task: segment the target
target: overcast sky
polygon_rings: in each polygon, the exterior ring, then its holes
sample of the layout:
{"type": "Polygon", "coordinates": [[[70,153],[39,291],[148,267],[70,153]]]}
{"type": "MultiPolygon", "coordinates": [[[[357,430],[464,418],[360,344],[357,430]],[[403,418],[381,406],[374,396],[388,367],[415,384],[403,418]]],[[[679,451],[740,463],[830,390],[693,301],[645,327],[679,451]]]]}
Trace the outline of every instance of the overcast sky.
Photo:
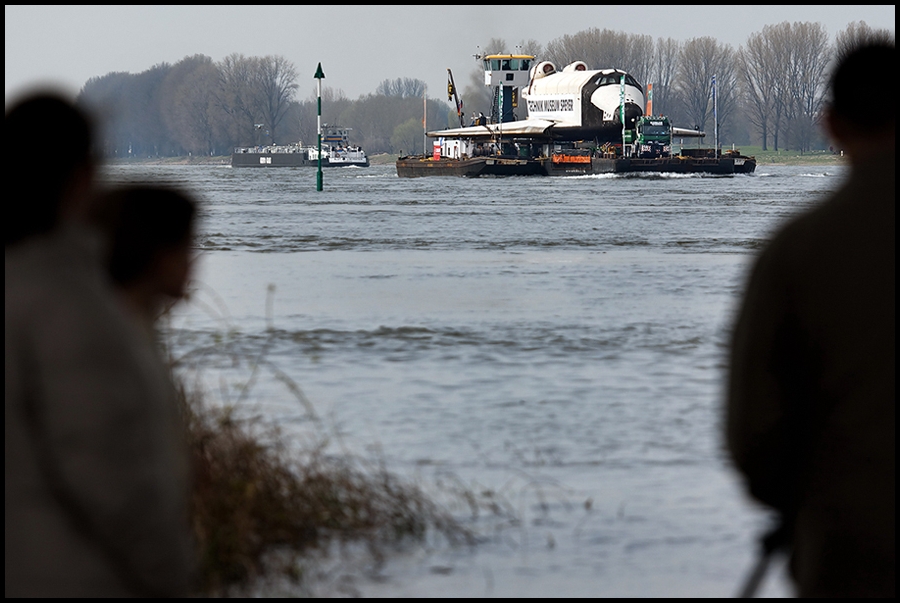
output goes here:
{"type": "Polygon", "coordinates": [[[430,95],[444,96],[448,66],[460,87],[467,84],[477,46],[497,36],[513,45],[530,38],[544,44],[560,36],[593,27],[684,40],[709,35],[738,48],[752,32],[783,21],[821,22],[832,37],[851,22],[861,20],[873,27],[895,30],[895,5],[831,6],[654,6],[650,5],[560,6],[542,4],[535,7],[436,6],[432,7],[238,6],[5,6],[5,94],[7,99],[38,83],[52,83],[75,95],[89,78],[117,71],[138,73],[164,61],[172,64],[189,55],[204,54],[217,61],[234,52],[249,56],[282,55],[295,64],[300,76],[298,98],[307,98],[313,93],[316,64],[321,61],[326,76],[325,85],[343,90],[351,99],[372,92],[382,80],[403,77],[422,79],[427,83],[430,95]]]}

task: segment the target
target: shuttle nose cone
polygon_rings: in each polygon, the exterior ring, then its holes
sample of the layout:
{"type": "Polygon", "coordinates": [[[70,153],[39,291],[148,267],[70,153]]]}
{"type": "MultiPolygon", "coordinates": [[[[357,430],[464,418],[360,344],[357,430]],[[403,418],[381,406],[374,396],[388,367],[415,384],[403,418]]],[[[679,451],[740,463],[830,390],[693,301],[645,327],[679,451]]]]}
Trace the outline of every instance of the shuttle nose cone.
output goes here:
{"type": "MultiPolygon", "coordinates": [[[[643,115],[643,111],[637,104],[626,102],[625,107],[625,125],[626,129],[634,129],[636,120],[639,117],[643,115]]],[[[616,110],[614,117],[614,121],[619,124],[621,124],[621,104],[616,110]]]]}

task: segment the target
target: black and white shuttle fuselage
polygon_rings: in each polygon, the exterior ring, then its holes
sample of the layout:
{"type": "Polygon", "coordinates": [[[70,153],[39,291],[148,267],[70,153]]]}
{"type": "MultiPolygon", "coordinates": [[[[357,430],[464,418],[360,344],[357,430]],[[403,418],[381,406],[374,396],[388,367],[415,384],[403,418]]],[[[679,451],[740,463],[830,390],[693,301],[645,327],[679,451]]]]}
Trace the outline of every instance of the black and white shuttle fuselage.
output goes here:
{"type": "MultiPolygon", "coordinates": [[[[577,61],[558,71],[552,63],[545,61],[531,67],[528,82],[517,91],[527,108],[527,118],[523,120],[429,132],[433,136],[457,136],[477,138],[495,136],[499,132],[504,136],[544,137],[560,141],[573,141],[622,142],[622,110],[624,106],[625,129],[633,129],[636,119],[644,114],[645,102],[643,88],[630,74],[618,69],[588,70],[585,63],[577,61]]],[[[486,83],[502,79],[486,72],[486,83]]]]}
{"type": "Polygon", "coordinates": [[[527,104],[528,118],[553,122],[552,134],[555,140],[573,140],[622,141],[622,110],[624,106],[625,129],[633,129],[636,119],[643,115],[645,103],[643,88],[631,75],[619,69],[588,70],[582,61],[571,64],[558,73],[548,61],[539,64],[534,68],[531,83],[520,93],[527,104]]]}

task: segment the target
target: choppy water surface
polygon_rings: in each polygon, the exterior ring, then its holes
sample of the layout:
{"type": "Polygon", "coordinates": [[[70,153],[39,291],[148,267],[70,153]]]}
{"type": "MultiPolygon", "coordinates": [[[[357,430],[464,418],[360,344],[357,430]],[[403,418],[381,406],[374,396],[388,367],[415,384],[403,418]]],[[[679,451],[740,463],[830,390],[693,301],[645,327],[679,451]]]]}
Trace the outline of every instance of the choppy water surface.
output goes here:
{"type": "MultiPolygon", "coordinates": [[[[728,333],[749,263],[776,225],[840,184],[841,168],[760,166],[756,175],[729,178],[596,176],[568,178],[398,179],[393,167],[347,168],[325,171],[325,191],[316,193],[314,169],[112,166],[106,176],[112,182],[162,180],[193,188],[203,200],[197,293],[172,324],[179,351],[204,350],[202,362],[226,396],[250,378],[245,358],[265,348],[267,360],[299,385],[344,449],[380,456],[391,470],[414,480],[440,498],[452,482],[477,493],[494,492],[515,515],[519,523],[467,519],[485,538],[475,549],[433,546],[404,551],[375,569],[334,559],[317,594],[353,593],[372,596],[732,596],[755,558],[754,540],[768,518],[745,500],[721,450],[721,411],[728,333]]],[[[260,375],[250,398],[256,409],[291,434],[312,428],[309,413],[270,372],[260,375]]],[[[763,594],[780,597],[791,593],[781,567],[767,581],[763,594]]]]}

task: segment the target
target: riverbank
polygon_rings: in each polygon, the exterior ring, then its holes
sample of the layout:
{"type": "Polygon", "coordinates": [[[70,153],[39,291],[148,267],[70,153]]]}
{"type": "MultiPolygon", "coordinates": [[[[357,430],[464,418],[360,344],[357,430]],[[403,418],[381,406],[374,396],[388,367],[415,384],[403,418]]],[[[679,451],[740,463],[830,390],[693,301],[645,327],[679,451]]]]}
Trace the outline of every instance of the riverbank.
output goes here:
{"type": "Polygon", "coordinates": [[[775,151],[770,149],[764,151],[758,146],[739,147],[744,155],[755,156],[758,165],[774,165],[793,166],[816,165],[844,165],[849,161],[846,156],[826,150],[807,151],[802,153],[796,150],[781,150],[775,151]]]}

